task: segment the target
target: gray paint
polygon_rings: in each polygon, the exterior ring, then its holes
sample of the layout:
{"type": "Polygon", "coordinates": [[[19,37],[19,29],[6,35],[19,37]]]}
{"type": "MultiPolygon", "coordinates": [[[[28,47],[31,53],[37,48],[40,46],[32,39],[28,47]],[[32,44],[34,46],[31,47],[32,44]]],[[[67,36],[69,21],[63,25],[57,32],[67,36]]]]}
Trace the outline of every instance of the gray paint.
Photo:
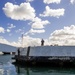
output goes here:
{"type": "Polygon", "coordinates": [[[30,52],[30,54],[28,55],[33,56],[71,56],[75,57],[75,46],[39,46],[37,47],[31,47],[30,52]]]}
{"type": "Polygon", "coordinates": [[[0,52],[16,52],[17,51],[17,47],[12,46],[3,44],[0,44],[0,52]]]}

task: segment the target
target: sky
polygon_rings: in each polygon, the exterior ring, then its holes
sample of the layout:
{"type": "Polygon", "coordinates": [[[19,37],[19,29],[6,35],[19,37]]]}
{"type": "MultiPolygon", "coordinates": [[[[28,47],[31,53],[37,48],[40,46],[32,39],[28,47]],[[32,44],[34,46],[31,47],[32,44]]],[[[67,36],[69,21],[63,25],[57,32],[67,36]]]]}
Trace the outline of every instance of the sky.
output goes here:
{"type": "Polygon", "coordinates": [[[75,47],[75,0],[0,0],[0,43],[6,44],[19,47],[21,46],[25,47],[30,46],[39,46],[41,43],[41,39],[44,39],[45,43],[45,45],[74,45],[75,47]],[[22,36],[23,34],[23,38],[22,36]]]}

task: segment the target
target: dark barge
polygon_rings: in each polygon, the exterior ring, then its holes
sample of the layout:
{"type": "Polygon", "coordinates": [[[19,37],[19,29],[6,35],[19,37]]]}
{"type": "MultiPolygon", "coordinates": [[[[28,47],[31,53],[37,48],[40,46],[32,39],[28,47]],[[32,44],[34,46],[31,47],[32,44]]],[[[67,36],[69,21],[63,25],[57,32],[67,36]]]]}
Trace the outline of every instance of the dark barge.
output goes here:
{"type": "Polygon", "coordinates": [[[59,67],[57,66],[61,67],[59,66],[68,67],[75,67],[75,46],[39,46],[35,47],[31,47],[25,48],[23,50],[21,49],[22,50],[18,49],[17,53],[14,58],[16,61],[16,62],[14,63],[19,64],[27,66],[49,66],[56,67],[54,66],[59,67]]]}

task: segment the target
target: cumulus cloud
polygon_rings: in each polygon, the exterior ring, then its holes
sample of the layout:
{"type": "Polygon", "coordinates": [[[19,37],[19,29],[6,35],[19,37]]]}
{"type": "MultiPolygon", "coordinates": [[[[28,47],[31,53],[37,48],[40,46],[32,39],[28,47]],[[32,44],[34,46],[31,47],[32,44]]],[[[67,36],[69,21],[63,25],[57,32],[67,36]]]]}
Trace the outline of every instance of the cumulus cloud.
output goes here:
{"type": "Polygon", "coordinates": [[[31,28],[27,33],[26,31],[25,35],[30,34],[34,35],[36,33],[40,33],[38,34],[43,33],[45,32],[45,29],[44,29],[46,25],[49,25],[51,23],[47,20],[41,20],[40,18],[36,17],[35,17],[31,23],[30,22],[31,28]]]}
{"type": "MultiPolygon", "coordinates": [[[[41,42],[42,38],[34,38],[27,35],[25,36],[23,36],[23,41],[23,45],[21,45],[22,47],[35,46],[41,46],[41,42]]],[[[46,45],[50,45],[50,43],[49,39],[44,39],[44,43],[45,47],[46,45]]],[[[20,42],[22,40],[21,36],[19,39],[20,42]]]]}
{"type": "Polygon", "coordinates": [[[35,46],[40,46],[41,44],[41,39],[39,38],[33,38],[29,36],[23,36],[23,46],[22,43],[22,38],[20,37],[19,36],[18,41],[9,42],[9,41],[4,38],[0,36],[0,43],[1,43],[13,46],[18,47],[22,47],[35,46]]]}
{"type": "Polygon", "coordinates": [[[19,33],[24,34],[24,30],[23,29],[19,29],[14,31],[17,33],[19,33]]]}
{"type": "Polygon", "coordinates": [[[43,29],[40,30],[36,29],[38,30],[34,29],[30,29],[29,31],[24,34],[26,35],[30,34],[34,35],[36,33],[44,33],[46,31],[43,29]]]}
{"type": "Polygon", "coordinates": [[[0,33],[10,32],[11,30],[7,28],[7,29],[2,28],[4,27],[0,27],[0,33]]]}
{"type": "Polygon", "coordinates": [[[44,26],[49,24],[51,23],[47,20],[42,21],[40,18],[36,17],[34,20],[34,21],[31,26],[33,29],[40,29],[44,28],[44,26]]]}
{"type": "Polygon", "coordinates": [[[33,38],[29,36],[24,36],[23,39],[23,45],[24,47],[33,46],[40,46],[41,44],[40,38],[33,38]]]}
{"type": "Polygon", "coordinates": [[[61,8],[62,9],[52,9],[48,6],[46,6],[45,10],[42,15],[41,13],[40,16],[44,17],[48,17],[48,16],[52,17],[56,17],[59,18],[59,17],[64,15],[65,9],[61,8]]]}
{"type": "MultiPolygon", "coordinates": [[[[0,43],[1,43],[13,46],[18,47],[22,47],[35,46],[41,46],[41,40],[43,39],[39,38],[35,38],[28,36],[23,36],[23,41],[22,43],[22,38],[20,36],[17,41],[10,42],[4,38],[0,36],[0,43]]],[[[45,43],[45,45],[49,45],[49,43],[48,39],[44,39],[45,43]]]]}
{"type": "Polygon", "coordinates": [[[12,30],[8,29],[5,31],[9,32],[12,30]]]}
{"type": "Polygon", "coordinates": [[[0,37],[0,43],[7,44],[9,44],[9,42],[1,36],[0,37]]]}
{"type": "Polygon", "coordinates": [[[19,29],[15,31],[17,32],[17,33],[22,31],[22,29],[19,29]]]}
{"type": "MultiPolygon", "coordinates": [[[[71,46],[69,45],[74,46],[75,46],[75,25],[71,25],[71,26],[64,27],[64,28],[59,30],[55,30],[50,36],[49,39],[44,39],[45,43],[43,44],[48,45],[66,45],[71,46]]],[[[23,47],[34,46],[40,46],[41,44],[41,38],[35,38],[25,35],[24,37],[23,35],[23,47]]],[[[5,39],[1,37],[0,38],[0,43],[2,43],[14,46],[21,47],[22,45],[21,41],[22,43],[21,39],[22,41],[22,38],[21,37],[17,39],[19,40],[17,42],[13,41],[15,42],[10,42],[5,39]]],[[[36,32],[36,31],[35,30],[35,32],[36,32]]]]}
{"type": "Polygon", "coordinates": [[[15,5],[9,2],[7,2],[4,7],[3,10],[6,16],[12,19],[17,20],[32,20],[35,16],[35,9],[29,4],[31,3],[22,3],[19,5],[15,5]]]}
{"type": "Polygon", "coordinates": [[[71,5],[72,4],[75,4],[75,0],[70,0],[71,5]]]}
{"type": "Polygon", "coordinates": [[[22,47],[35,46],[40,46],[41,44],[41,39],[39,38],[35,38],[28,36],[23,36],[23,43],[22,41],[22,37],[19,37],[17,42],[13,42],[9,43],[13,46],[20,47],[22,47]]]}
{"type": "MultiPolygon", "coordinates": [[[[43,33],[46,31],[42,28],[44,28],[46,24],[47,26],[50,22],[48,20],[44,20],[44,21],[37,17],[36,18],[35,9],[32,7],[31,7],[30,3],[22,3],[19,5],[14,5],[11,3],[7,2],[5,5],[5,7],[3,9],[5,13],[6,16],[12,18],[10,19],[21,20],[31,20],[32,21],[31,30],[30,28],[29,32],[26,33],[33,33],[31,34],[36,33],[43,33]],[[39,30],[36,30],[37,29],[39,30]],[[42,30],[41,31],[41,29],[42,29],[42,30]]],[[[7,27],[10,29],[15,27],[12,23],[11,26],[7,27]]],[[[22,32],[21,28],[20,30],[15,31],[17,32],[22,32]]],[[[32,0],[27,0],[30,1],[32,0]]]]}
{"type": "Polygon", "coordinates": [[[13,41],[15,42],[10,42],[10,45],[13,46],[17,47],[21,47],[21,44],[18,40],[17,42],[13,41]]]}
{"type": "Polygon", "coordinates": [[[45,3],[47,4],[54,3],[58,4],[62,1],[60,0],[43,0],[44,2],[45,3]]]}
{"type": "Polygon", "coordinates": [[[35,0],[33,0],[26,0],[26,2],[31,2],[35,0]]]}
{"type": "Polygon", "coordinates": [[[50,38],[49,38],[52,44],[65,45],[75,45],[75,25],[71,25],[70,27],[64,27],[64,29],[56,30],[51,34],[50,38]]]}
{"type": "Polygon", "coordinates": [[[6,30],[2,27],[0,27],[0,33],[4,33],[5,31],[6,30]]]}
{"type": "Polygon", "coordinates": [[[17,47],[22,47],[35,46],[40,46],[41,44],[41,39],[39,38],[33,38],[29,36],[23,36],[23,46],[22,43],[22,38],[20,37],[19,36],[18,41],[16,41],[10,42],[1,36],[0,37],[0,43],[9,45],[17,47]]]}
{"type": "Polygon", "coordinates": [[[15,25],[11,24],[10,23],[8,28],[11,29],[17,27],[15,25]]]}
{"type": "MultiPolygon", "coordinates": [[[[25,36],[23,36],[23,47],[34,46],[41,46],[41,42],[42,38],[34,38],[27,35],[25,36]]],[[[49,39],[44,39],[44,43],[45,41],[44,45],[50,45],[49,39]]],[[[18,39],[21,40],[21,38],[18,39]]]]}
{"type": "Polygon", "coordinates": [[[5,37],[0,36],[0,43],[9,45],[17,47],[21,47],[21,41],[20,43],[19,38],[17,42],[16,41],[12,42],[10,42],[4,38],[5,37]]]}

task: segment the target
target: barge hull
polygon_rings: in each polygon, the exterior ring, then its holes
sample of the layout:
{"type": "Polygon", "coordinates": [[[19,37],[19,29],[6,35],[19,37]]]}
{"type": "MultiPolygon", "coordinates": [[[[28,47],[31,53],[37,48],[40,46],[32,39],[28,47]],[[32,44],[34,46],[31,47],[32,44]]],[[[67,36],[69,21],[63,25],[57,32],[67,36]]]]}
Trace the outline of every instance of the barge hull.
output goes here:
{"type": "Polygon", "coordinates": [[[58,59],[48,59],[48,56],[47,58],[45,57],[39,57],[41,58],[37,57],[33,58],[31,56],[28,60],[27,58],[23,56],[22,58],[22,56],[18,58],[18,56],[16,56],[15,60],[16,58],[16,60],[15,64],[19,64],[25,66],[43,66],[56,67],[75,67],[75,59],[73,57],[70,59],[63,60],[62,58],[62,60],[58,59]]]}

